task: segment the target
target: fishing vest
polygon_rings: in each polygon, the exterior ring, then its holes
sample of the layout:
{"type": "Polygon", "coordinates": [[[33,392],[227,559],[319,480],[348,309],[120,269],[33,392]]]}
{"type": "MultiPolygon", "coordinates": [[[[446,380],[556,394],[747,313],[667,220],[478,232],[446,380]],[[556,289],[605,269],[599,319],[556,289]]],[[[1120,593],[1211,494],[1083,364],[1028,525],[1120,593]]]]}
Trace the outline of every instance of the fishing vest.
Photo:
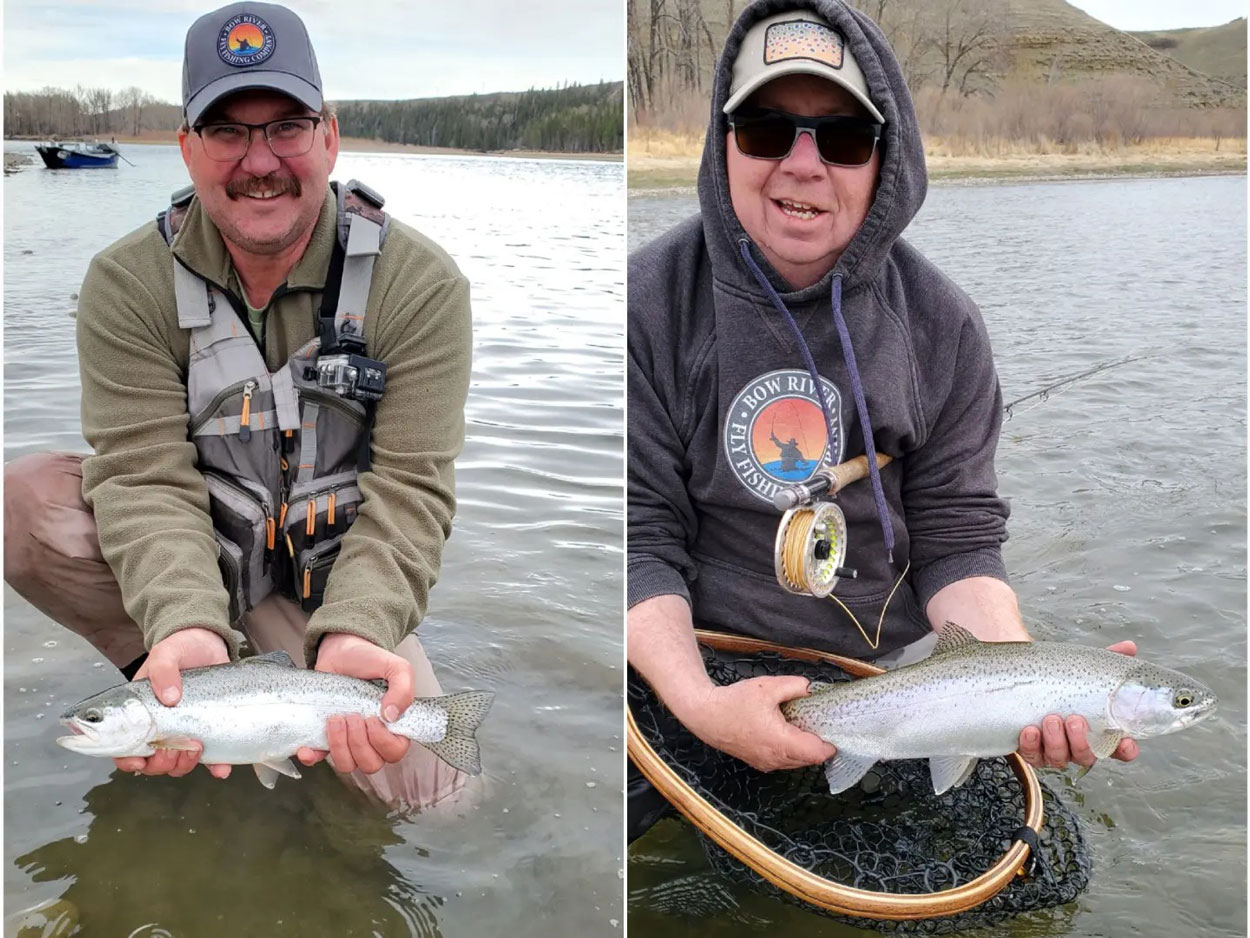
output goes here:
{"type": "MultiPolygon", "coordinates": [[[[344,186],[331,183],[337,202],[336,240],[319,311],[319,336],[297,350],[277,372],[269,372],[262,350],[222,287],[203,279],[173,258],[178,327],[189,331],[190,351],[186,383],[190,433],[209,492],[212,523],[219,546],[219,568],[230,599],[231,623],[275,590],[311,612],[321,605],[328,575],[361,502],[357,473],[367,468],[374,406],[384,384],[385,365],[365,358],[364,317],[375,263],[390,221],[382,210],[383,198],[353,179],[344,186]],[[340,391],[350,376],[367,383],[373,391],[363,400],[340,391]]],[[[191,187],[174,194],[171,206],[156,219],[166,242],[172,245],[195,191],[191,187]]]]}

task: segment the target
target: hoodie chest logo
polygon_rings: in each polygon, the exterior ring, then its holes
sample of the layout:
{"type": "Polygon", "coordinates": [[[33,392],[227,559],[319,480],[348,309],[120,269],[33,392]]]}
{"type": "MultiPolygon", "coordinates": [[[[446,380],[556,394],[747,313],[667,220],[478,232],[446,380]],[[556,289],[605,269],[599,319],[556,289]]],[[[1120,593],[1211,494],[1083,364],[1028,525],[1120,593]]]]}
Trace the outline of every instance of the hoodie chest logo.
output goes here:
{"type": "Polygon", "coordinates": [[[838,389],[827,379],[820,378],[833,423],[832,454],[823,415],[813,382],[806,371],[795,369],[771,371],[754,379],[738,392],[729,408],[723,432],[725,449],[732,472],[745,488],[763,501],[770,502],[779,488],[808,479],[823,461],[841,462],[845,435],[840,421],[841,399],[838,389]]]}

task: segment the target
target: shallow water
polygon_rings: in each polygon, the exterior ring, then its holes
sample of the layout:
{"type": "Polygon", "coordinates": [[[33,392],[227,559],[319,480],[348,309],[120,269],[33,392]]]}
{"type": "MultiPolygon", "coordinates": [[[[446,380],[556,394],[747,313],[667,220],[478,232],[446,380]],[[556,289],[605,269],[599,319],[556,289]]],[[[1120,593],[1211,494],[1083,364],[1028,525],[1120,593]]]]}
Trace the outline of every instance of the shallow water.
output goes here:
{"type": "MultiPolygon", "coordinates": [[[[112,774],[112,762],[69,754],[55,745],[56,717],[71,702],[118,681],[117,674],[87,644],[42,616],[5,588],[5,913],[60,897],[73,901],[87,935],[200,936],[283,934],[306,936],[605,935],[618,933],[621,917],[621,728],[623,219],[620,164],[480,158],[342,154],[334,178],[359,178],[387,196],[387,210],[427,233],[452,255],[471,282],[475,337],[466,444],[457,465],[458,515],[420,636],[445,689],[494,689],[497,700],[480,733],[486,779],[479,798],[459,810],[391,820],[348,793],[324,765],[267,793],[245,769],[222,784],[201,771],[182,779],[146,779],[112,774]]],[[[124,152],[137,166],[91,172],[52,172],[33,166],[5,179],[5,459],[51,447],[82,451],[72,298],[93,253],[152,217],[187,179],[175,147],[132,147],[124,152]]]]}
{"type": "MultiPolygon", "coordinates": [[[[1006,936],[1246,935],[1246,181],[1245,176],[934,188],[907,236],[979,303],[990,333],[1006,402],[1030,394],[1061,379],[1125,357],[1142,356],[1019,406],[1003,428],[998,463],[1000,490],[1013,504],[1005,561],[1035,637],[1102,645],[1131,637],[1143,657],[1188,672],[1216,690],[1221,708],[1209,721],[1180,735],[1143,743],[1136,763],[1100,765],[1076,787],[1058,772],[1045,773],[1077,811],[1094,854],[1092,886],[1074,904],[976,934],[1006,936]]],[[[711,879],[697,841],[686,825],[666,821],[633,846],[629,866],[629,925],[655,936],[757,934],[855,935],[866,934],[772,900],[730,889],[711,879]]],[[[694,196],[631,196],[628,239],[631,251],[698,209],[694,196]]]]}

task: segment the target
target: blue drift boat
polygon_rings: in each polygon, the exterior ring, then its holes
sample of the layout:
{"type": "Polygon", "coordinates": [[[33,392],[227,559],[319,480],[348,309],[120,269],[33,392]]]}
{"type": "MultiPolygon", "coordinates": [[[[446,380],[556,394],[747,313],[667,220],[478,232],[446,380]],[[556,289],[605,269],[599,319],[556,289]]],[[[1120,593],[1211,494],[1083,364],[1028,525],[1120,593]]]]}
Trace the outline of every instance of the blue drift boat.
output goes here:
{"type": "Polygon", "coordinates": [[[52,169],[69,168],[115,167],[120,153],[110,144],[71,142],[56,144],[42,144],[35,147],[47,167],[52,169]]]}

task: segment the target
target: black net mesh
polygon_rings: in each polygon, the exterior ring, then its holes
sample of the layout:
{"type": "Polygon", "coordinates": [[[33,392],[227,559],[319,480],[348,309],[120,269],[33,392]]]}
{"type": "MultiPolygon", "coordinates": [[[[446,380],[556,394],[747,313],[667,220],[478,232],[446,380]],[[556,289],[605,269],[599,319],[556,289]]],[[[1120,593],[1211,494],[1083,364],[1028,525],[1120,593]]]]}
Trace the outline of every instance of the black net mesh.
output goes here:
{"type": "MultiPolygon", "coordinates": [[[[879,762],[858,787],[831,797],[821,766],[762,774],[742,762],[701,743],[670,714],[643,680],[630,672],[630,705],[641,734],[672,769],[720,812],[779,855],[832,882],[861,889],[894,894],[923,894],[954,888],[983,874],[1006,853],[1025,816],[1024,792],[1005,758],[980,761],[970,780],[941,796],[934,795],[926,760],[879,762]]],[[[893,933],[943,934],[992,924],[1019,913],[1072,902],[1088,883],[1092,859],[1073,814],[1043,782],[1045,824],[1039,836],[1041,857],[1031,876],[1015,877],[1005,889],[975,908],[946,918],[909,921],[880,921],[836,915],[799,900],[774,885],[703,836],[704,849],[711,865],[723,876],[858,927],[893,933]]],[[[708,674],[720,685],[764,675],[797,674],[818,682],[850,679],[836,666],[792,660],[775,654],[734,655],[703,649],[708,674]]]]}

